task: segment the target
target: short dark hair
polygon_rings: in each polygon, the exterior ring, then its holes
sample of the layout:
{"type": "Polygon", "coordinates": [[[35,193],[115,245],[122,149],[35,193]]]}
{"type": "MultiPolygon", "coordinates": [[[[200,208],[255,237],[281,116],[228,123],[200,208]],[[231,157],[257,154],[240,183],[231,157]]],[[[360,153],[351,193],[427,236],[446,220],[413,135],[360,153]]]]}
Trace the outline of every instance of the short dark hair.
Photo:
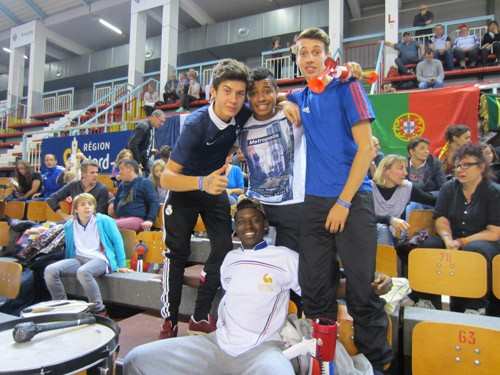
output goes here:
{"type": "Polygon", "coordinates": [[[484,150],[488,148],[492,152],[493,156],[493,162],[499,161],[498,160],[499,158],[495,148],[492,144],[486,143],[480,143],[480,147],[482,152],[484,152],[484,150]]]}
{"type": "Polygon", "coordinates": [[[261,203],[254,199],[248,197],[244,197],[237,203],[235,215],[234,214],[235,220],[239,211],[243,209],[251,208],[257,210],[261,213],[264,220],[268,220],[267,219],[265,212],[261,203]]]}
{"type": "Polygon", "coordinates": [[[213,71],[212,80],[212,84],[213,88],[217,90],[218,86],[224,81],[232,80],[233,81],[239,81],[243,82],[248,86],[248,77],[249,73],[248,69],[246,65],[234,59],[223,59],[216,65],[213,71]]]}
{"type": "Polygon", "coordinates": [[[322,29],[317,27],[312,27],[306,29],[301,32],[297,38],[297,42],[301,39],[311,39],[321,41],[325,46],[325,51],[328,52],[330,45],[330,38],[328,34],[322,29]]]}
{"type": "Polygon", "coordinates": [[[140,167],[137,161],[136,161],[132,159],[124,159],[120,161],[118,167],[123,165],[124,166],[128,167],[133,168],[135,173],[139,175],[140,173],[140,167]]]}
{"type": "Polygon", "coordinates": [[[420,137],[417,137],[410,140],[407,145],[407,150],[409,154],[410,150],[414,150],[420,143],[425,143],[429,146],[430,142],[428,139],[420,137]]]}
{"type": "Polygon", "coordinates": [[[455,153],[453,157],[453,162],[456,163],[468,156],[476,158],[479,163],[484,166],[483,177],[488,178],[490,177],[490,173],[489,166],[483,154],[481,146],[476,144],[469,143],[461,146],[455,153]]]}
{"type": "Polygon", "coordinates": [[[425,50],[425,55],[432,54],[433,54],[433,50],[429,47],[426,47],[425,50]]]}
{"type": "Polygon", "coordinates": [[[445,138],[447,142],[452,142],[454,137],[459,137],[468,132],[470,132],[470,128],[466,125],[460,124],[456,124],[458,125],[451,125],[447,127],[445,134],[445,138]]]}
{"type": "Polygon", "coordinates": [[[402,36],[404,37],[405,36],[411,36],[411,33],[407,31],[403,32],[402,36]]]}
{"type": "Polygon", "coordinates": [[[487,27],[488,27],[492,24],[494,24],[498,27],[499,26],[497,21],[495,20],[490,20],[489,22],[488,20],[487,27]]]}
{"type": "Polygon", "coordinates": [[[82,173],[86,173],[88,168],[91,167],[97,167],[99,171],[99,165],[97,161],[89,159],[85,159],[87,160],[82,161],[80,165],[80,169],[82,173]]]}
{"type": "Polygon", "coordinates": [[[172,149],[169,145],[165,145],[160,148],[159,153],[160,158],[165,159],[169,159],[172,149]]]}
{"type": "Polygon", "coordinates": [[[278,91],[278,87],[277,82],[272,72],[268,69],[263,67],[259,67],[251,71],[249,77],[249,83],[248,87],[250,91],[254,86],[256,82],[268,79],[270,80],[273,86],[278,91]]]}

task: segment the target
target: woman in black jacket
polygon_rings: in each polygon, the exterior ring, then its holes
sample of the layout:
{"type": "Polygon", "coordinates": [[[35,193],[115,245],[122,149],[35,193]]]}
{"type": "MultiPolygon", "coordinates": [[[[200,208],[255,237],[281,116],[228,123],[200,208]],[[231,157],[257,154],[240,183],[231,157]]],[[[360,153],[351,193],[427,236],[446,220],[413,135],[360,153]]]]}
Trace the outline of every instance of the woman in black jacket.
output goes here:
{"type": "Polygon", "coordinates": [[[488,32],[484,34],[481,44],[482,61],[484,65],[495,65],[500,63],[500,38],[499,27],[497,22],[493,20],[488,23],[488,32]],[[492,52],[496,55],[496,59],[494,63],[488,63],[488,57],[492,52]]]}

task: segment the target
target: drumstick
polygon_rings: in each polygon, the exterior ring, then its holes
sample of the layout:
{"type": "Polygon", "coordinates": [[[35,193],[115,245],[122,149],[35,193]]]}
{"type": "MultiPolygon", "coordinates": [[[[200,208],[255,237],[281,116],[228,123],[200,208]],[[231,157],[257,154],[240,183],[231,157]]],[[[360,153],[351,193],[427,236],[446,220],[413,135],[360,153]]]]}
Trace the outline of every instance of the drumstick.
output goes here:
{"type": "Polygon", "coordinates": [[[36,334],[47,331],[54,330],[71,327],[78,326],[86,324],[93,324],[97,321],[94,316],[89,316],[80,319],[68,321],[51,323],[47,323],[37,324],[33,322],[28,322],[20,323],[15,326],[13,330],[13,336],[14,340],[18,343],[23,343],[28,341],[32,339],[36,334]]]}
{"type": "Polygon", "coordinates": [[[76,304],[71,304],[60,306],[41,306],[29,308],[23,310],[23,313],[40,313],[54,311],[54,310],[69,309],[80,307],[82,306],[91,307],[97,305],[94,303],[77,303],[79,304],[74,303],[76,304]]]}

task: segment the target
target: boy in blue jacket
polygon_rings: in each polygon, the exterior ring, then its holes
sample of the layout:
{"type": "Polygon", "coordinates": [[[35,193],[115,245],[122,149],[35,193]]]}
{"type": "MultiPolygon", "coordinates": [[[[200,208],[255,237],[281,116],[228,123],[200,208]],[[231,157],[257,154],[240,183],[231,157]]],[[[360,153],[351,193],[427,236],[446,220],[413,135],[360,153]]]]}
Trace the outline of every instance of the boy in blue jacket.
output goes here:
{"type": "Polygon", "coordinates": [[[68,299],[61,278],[65,275],[75,275],[82,286],[89,301],[95,304],[91,310],[95,313],[106,314],[99,287],[95,278],[109,272],[129,272],[129,269],[125,268],[125,252],[122,237],[114,220],[108,216],[96,213],[96,200],[91,194],[83,193],[73,199],[73,212],[74,218],[67,221],[64,227],[65,235],[65,259],[49,265],[45,270],[44,277],[49,291],[53,300],[68,299]]]}

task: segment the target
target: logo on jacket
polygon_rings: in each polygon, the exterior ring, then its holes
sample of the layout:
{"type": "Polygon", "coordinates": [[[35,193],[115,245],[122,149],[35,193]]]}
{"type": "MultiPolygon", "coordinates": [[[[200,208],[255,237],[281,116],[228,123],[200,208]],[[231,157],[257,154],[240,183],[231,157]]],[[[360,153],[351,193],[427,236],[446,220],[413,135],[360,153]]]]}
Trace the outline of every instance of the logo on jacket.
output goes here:
{"type": "Polygon", "coordinates": [[[267,292],[272,292],[273,290],[273,279],[271,275],[267,273],[265,273],[262,278],[261,282],[259,283],[258,288],[260,291],[267,292]]]}
{"type": "Polygon", "coordinates": [[[166,206],[165,210],[165,214],[168,216],[169,216],[173,213],[173,209],[171,205],[170,204],[166,206]]]}

